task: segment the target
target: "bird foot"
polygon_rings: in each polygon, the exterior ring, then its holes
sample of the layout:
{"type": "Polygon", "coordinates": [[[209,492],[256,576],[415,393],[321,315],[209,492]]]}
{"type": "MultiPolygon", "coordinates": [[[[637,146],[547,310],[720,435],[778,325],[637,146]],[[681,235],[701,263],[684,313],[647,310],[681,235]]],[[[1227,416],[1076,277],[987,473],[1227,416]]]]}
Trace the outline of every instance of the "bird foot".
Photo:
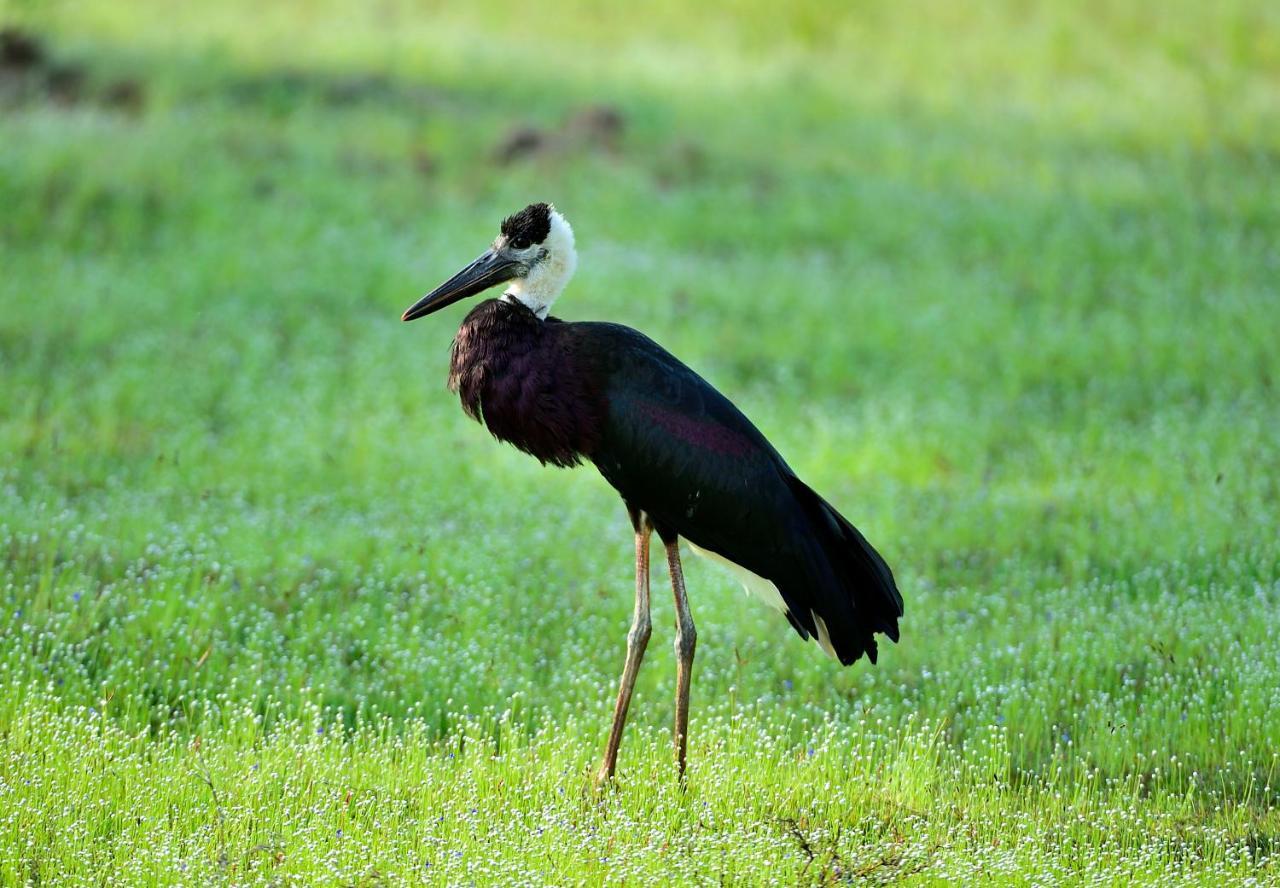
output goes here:
{"type": "Polygon", "coordinates": [[[614,773],[605,767],[601,767],[596,773],[594,779],[594,784],[597,790],[601,789],[607,786],[617,787],[617,782],[614,773]]]}
{"type": "Polygon", "coordinates": [[[602,802],[608,793],[616,793],[620,791],[621,787],[615,775],[609,773],[606,769],[602,768],[593,774],[586,787],[584,795],[588,796],[597,803],[602,802]]]}

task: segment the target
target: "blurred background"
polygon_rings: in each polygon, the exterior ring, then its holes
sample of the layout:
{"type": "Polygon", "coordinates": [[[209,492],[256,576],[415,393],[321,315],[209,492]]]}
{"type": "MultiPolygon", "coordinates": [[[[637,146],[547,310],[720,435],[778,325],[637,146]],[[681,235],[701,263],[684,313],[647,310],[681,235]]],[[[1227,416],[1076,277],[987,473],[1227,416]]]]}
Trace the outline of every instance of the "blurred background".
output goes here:
{"type": "MultiPolygon", "coordinates": [[[[1280,300],[1280,5],[1265,2],[715,3],[99,2],[3,2],[0,12],[0,648],[3,722],[86,707],[153,732],[210,730],[233,704],[285,722],[314,706],[352,728],[373,717],[423,719],[437,738],[482,713],[508,713],[527,735],[554,724],[583,739],[582,765],[602,740],[630,611],[630,535],[620,503],[593,469],[557,473],[489,439],[444,389],[448,346],[464,307],[404,326],[398,314],[491,241],[501,217],[535,200],[553,201],[575,226],[581,266],[555,313],[638,326],[735,399],[806,478],[856,522],[896,568],[907,604],[901,645],[883,647],[879,668],[836,669],[710,566],[689,567],[700,638],[694,729],[743,707],[798,745],[817,724],[877,719],[889,738],[923,716],[959,757],[992,725],[1008,726],[1011,769],[1151,776],[1153,750],[1194,757],[1230,800],[1277,746],[1280,472],[1276,323],[1280,300]]],[[[673,662],[667,643],[652,645],[633,719],[660,738],[673,662]]],[[[670,620],[659,594],[656,641],[670,620]]]]}

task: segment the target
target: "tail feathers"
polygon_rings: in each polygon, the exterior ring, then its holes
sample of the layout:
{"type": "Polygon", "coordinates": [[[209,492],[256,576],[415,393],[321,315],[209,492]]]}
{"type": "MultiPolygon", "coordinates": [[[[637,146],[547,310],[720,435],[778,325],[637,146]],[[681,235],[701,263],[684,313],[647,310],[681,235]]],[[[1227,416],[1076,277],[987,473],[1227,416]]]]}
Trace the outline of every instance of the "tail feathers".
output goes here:
{"type": "Polygon", "coordinates": [[[829,568],[818,573],[838,586],[816,596],[822,606],[817,615],[822,617],[839,660],[847,666],[865,652],[872,663],[878,658],[874,632],[880,632],[896,643],[899,639],[898,619],[903,615],[903,601],[890,569],[881,556],[855,527],[819,495],[797,478],[791,477],[788,482],[809,517],[822,554],[829,568]]]}

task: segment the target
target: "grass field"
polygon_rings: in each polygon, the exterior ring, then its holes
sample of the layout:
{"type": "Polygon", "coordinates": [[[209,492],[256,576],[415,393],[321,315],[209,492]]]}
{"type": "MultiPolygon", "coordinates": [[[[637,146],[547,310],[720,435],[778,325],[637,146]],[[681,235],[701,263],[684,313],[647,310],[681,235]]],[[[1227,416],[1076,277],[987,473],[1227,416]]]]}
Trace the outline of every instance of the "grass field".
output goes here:
{"type": "Polygon", "coordinates": [[[0,884],[1277,884],[1280,868],[1280,7],[1264,2],[905,4],[655,4],[647,10],[572,2],[414,11],[408,4],[62,2],[0,2],[0,21],[39,40],[0,64],[0,884]],[[901,644],[882,646],[879,666],[837,667],[709,564],[688,560],[698,643],[687,789],[676,786],[669,734],[675,669],[665,572],[655,571],[655,626],[613,790],[592,790],[631,620],[631,536],[620,502],[594,470],[545,470],[466,420],[442,382],[460,307],[408,326],[398,312],[485,246],[503,215],[534,199],[554,200],[576,226],[582,266],[556,313],[637,325],[691,364],[744,408],[800,473],[862,527],[895,567],[906,602],[901,644]]]}

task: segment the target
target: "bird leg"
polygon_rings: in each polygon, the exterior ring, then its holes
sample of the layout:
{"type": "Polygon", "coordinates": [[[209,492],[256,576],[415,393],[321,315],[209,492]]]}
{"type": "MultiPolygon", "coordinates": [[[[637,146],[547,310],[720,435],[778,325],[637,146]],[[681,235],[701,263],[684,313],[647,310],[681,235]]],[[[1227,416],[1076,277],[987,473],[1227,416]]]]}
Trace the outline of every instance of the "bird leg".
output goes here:
{"type": "Polygon", "coordinates": [[[696,645],[696,631],[689,608],[679,554],[678,541],[674,539],[665,545],[676,610],[676,626],[675,649],[677,660],[677,678],[674,739],[680,779],[683,780],[686,766],[687,735],[691,673],[696,645]]]}
{"type": "Polygon", "coordinates": [[[643,515],[632,515],[635,524],[636,572],[635,608],[632,624],[627,637],[627,654],[618,694],[612,725],[603,761],[596,781],[601,783],[613,777],[623,730],[637,675],[651,632],[649,578],[649,541],[652,528],[643,515]]]}

